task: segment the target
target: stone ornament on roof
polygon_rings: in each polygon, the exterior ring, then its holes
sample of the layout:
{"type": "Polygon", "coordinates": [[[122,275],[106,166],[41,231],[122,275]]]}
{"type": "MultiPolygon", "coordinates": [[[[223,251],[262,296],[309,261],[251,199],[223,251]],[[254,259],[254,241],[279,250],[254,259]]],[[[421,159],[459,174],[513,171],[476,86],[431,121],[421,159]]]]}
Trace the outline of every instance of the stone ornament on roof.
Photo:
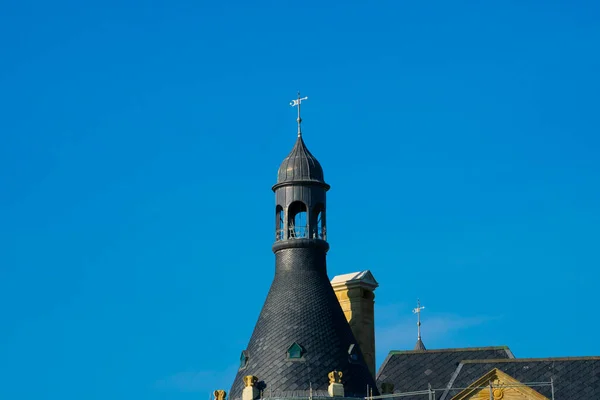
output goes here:
{"type": "Polygon", "coordinates": [[[225,400],[226,395],[226,391],[224,390],[215,390],[213,394],[214,394],[214,396],[215,400],[225,400]]]}
{"type": "Polygon", "coordinates": [[[256,376],[250,375],[248,375],[243,378],[246,387],[253,387],[258,382],[258,378],[256,376]]]}
{"type": "Polygon", "coordinates": [[[332,383],[342,383],[342,379],[343,373],[340,371],[333,370],[335,371],[331,371],[328,375],[330,385],[332,383]]]}

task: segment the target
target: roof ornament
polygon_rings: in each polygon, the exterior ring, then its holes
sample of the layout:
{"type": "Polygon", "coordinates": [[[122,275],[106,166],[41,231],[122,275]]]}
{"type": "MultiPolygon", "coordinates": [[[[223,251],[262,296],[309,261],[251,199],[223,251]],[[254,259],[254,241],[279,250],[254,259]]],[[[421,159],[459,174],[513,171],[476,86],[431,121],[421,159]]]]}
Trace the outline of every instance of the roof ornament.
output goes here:
{"type": "Polygon", "coordinates": [[[214,394],[214,399],[217,400],[225,400],[226,395],[226,391],[222,390],[216,390],[212,393],[214,394]]]}
{"type": "Polygon", "coordinates": [[[413,309],[412,312],[417,315],[418,319],[417,325],[418,329],[418,337],[417,342],[415,348],[415,350],[426,350],[421,338],[421,325],[420,316],[421,312],[425,307],[420,305],[420,301],[418,298],[417,303],[417,308],[413,309]]]}
{"type": "Polygon", "coordinates": [[[299,90],[298,92],[298,98],[290,102],[290,106],[294,107],[295,106],[299,107],[298,108],[298,115],[297,119],[298,127],[298,137],[302,137],[301,128],[301,124],[302,120],[300,114],[300,109],[302,101],[306,100],[309,98],[307,97],[301,98],[299,90]]]}

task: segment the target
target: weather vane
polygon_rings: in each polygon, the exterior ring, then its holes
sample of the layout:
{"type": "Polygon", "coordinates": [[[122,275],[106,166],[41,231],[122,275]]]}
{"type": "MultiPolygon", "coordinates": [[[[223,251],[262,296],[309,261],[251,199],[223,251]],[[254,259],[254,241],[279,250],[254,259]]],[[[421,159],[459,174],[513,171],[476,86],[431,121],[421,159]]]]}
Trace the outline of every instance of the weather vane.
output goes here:
{"type": "Polygon", "coordinates": [[[421,335],[420,326],[421,328],[420,316],[421,312],[425,307],[420,305],[420,301],[418,298],[418,303],[417,308],[413,309],[413,313],[417,314],[418,318],[417,327],[418,325],[418,341],[421,341],[421,335]]]}
{"type": "Polygon", "coordinates": [[[298,92],[298,98],[290,102],[290,106],[294,107],[295,106],[299,107],[298,108],[298,115],[297,119],[298,127],[298,137],[302,136],[301,129],[301,124],[302,120],[300,114],[300,109],[302,101],[306,100],[309,98],[307,97],[301,98],[300,96],[300,92],[298,92]]]}

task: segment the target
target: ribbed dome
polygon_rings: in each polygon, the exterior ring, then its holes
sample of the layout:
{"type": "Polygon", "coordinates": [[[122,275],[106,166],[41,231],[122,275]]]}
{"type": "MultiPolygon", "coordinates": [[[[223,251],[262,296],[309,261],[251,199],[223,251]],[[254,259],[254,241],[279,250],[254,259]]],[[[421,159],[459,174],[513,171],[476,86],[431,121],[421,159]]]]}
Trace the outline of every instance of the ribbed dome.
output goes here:
{"type": "Polygon", "coordinates": [[[280,183],[296,181],[313,181],[324,182],[324,177],[323,170],[320,164],[317,160],[306,147],[304,142],[301,136],[299,136],[290,154],[284,159],[279,168],[278,173],[278,178],[277,183],[280,183]]]}

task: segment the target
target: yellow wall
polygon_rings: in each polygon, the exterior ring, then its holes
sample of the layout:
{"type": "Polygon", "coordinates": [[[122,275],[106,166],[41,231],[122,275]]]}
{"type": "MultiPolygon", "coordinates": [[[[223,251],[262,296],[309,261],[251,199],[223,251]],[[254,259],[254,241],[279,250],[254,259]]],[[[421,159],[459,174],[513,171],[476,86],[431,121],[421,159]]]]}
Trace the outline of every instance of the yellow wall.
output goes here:
{"type": "Polygon", "coordinates": [[[359,285],[335,285],[334,290],[339,302],[362,352],[366,363],[374,377],[375,375],[375,343],[374,320],[374,292],[369,288],[359,285]]]}

